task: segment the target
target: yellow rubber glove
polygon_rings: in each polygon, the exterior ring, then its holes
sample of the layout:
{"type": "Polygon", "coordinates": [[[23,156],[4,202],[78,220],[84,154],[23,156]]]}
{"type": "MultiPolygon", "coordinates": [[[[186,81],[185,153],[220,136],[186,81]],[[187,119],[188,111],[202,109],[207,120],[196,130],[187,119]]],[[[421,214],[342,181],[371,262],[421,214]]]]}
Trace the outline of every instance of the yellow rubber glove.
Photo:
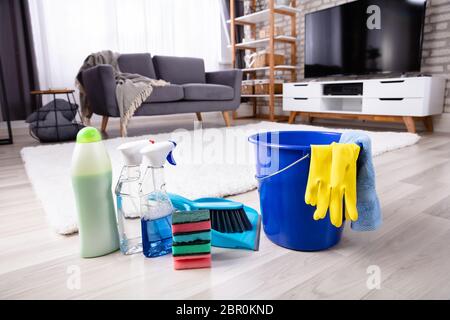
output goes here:
{"type": "Polygon", "coordinates": [[[343,200],[345,200],[345,216],[352,221],[356,221],[358,219],[356,186],[357,170],[357,161],[361,147],[355,144],[344,144],[334,143],[331,145],[332,149],[331,178],[330,176],[331,186],[331,192],[329,208],[330,212],[330,218],[331,222],[334,226],[339,227],[342,225],[343,215],[343,200]]]}
{"type": "Polygon", "coordinates": [[[331,145],[311,145],[311,157],[309,175],[305,195],[305,203],[317,207],[314,213],[314,220],[323,219],[326,215],[329,206],[330,196],[330,179],[332,156],[332,149],[331,145]]]}

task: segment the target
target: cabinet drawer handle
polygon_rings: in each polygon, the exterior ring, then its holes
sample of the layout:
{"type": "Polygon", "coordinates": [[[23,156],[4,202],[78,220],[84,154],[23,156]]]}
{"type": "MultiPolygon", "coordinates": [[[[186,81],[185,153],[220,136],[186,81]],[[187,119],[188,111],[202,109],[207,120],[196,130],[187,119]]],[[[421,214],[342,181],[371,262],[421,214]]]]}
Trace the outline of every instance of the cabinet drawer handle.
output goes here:
{"type": "Polygon", "coordinates": [[[294,87],[304,87],[308,86],[308,84],[295,84],[294,87]]]}
{"type": "Polygon", "coordinates": [[[405,99],[403,98],[379,98],[380,101],[402,101],[405,99]]]}
{"type": "Polygon", "coordinates": [[[398,83],[403,83],[406,81],[404,80],[387,80],[383,81],[379,81],[383,84],[387,84],[398,83]]]}
{"type": "Polygon", "coordinates": [[[307,100],[310,98],[294,98],[294,100],[307,100]]]}

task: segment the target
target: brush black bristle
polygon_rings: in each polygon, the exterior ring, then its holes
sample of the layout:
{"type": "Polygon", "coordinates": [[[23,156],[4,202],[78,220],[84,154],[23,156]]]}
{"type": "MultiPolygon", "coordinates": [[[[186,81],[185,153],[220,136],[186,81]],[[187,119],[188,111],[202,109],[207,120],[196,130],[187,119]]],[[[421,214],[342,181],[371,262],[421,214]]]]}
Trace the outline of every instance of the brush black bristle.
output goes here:
{"type": "Polygon", "coordinates": [[[233,213],[229,215],[229,216],[231,223],[234,227],[235,232],[239,232],[240,233],[244,231],[240,224],[239,225],[238,219],[237,219],[235,214],[233,210],[233,213]]]}
{"type": "Polygon", "coordinates": [[[243,223],[244,225],[244,229],[247,230],[252,230],[252,225],[247,215],[244,210],[239,210],[238,213],[240,217],[240,219],[243,223]]]}
{"type": "Polygon", "coordinates": [[[243,208],[235,210],[210,210],[211,214],[211,224],[213,229],[219,232],[226,233],[241,233],[247,231],[252,230],[252,225],[248,218],[248,217],[243,208]]]}
{"type": "Polygon", "coordinates": [[[231,223],[229,216],[229,214],[222,214],[223,219],[224,217],[225,227],[225,231],[223,232],[228,233],[232,233],[233,229],[233,225],[231,223]]]}

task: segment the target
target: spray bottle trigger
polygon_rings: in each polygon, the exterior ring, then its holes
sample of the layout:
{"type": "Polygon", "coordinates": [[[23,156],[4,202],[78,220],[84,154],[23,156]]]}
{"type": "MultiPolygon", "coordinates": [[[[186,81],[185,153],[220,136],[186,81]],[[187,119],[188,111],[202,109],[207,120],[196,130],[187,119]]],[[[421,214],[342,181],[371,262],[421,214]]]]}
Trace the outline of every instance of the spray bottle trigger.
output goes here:
{"type": "Polygon", "coordinates": [[[170,152],[169,153],[166,159],[167,159],[168,162],[172,165],[176,165],[176,163],[173,157],[172,151],[170,152]]]}

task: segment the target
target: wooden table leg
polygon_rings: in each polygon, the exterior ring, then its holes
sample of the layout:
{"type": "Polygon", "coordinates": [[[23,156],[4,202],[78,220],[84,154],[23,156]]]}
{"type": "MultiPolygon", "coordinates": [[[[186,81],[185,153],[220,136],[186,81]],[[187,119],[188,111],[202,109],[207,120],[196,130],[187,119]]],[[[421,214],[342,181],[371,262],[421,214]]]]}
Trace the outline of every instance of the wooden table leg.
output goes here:
{"type": "Polygon", "coordinates": [[[84,126],[91,126],[91,119],[87,117],[83,116],[82,117],[82,122],[84,126]]]}
{"type": "Polygon", "coordinates": [[[295,123],[296,118],[298,113],[295,111],[291,111],[290,114],[289,118],[288,123],[291,124],[295,123]]]}
{"type": "Polygon", "coordinates": [[[312,119],[309,113],[301,113],[301,118],[302,116],[303,123],[308,124],[310,124],[312,120],[312,119]]]}
{"type": "Polygon", "coordinates": [[[412,133],[416,133],[416,129],[415,122],[414,118],[411,116],[404,116],[403,119],[404,122],[406,127],[407,127],[408,132],[412,133]]]}
{"type": "Polygon", "coordinates": [[[196,113],[197,119],[197,120],[201,122],[202,120],[203,122],[202,117],[202,116],[200,112],[198,112],[196,113]]]}
{"type": "Polygon", "coordinates": [[[106,132],[106,130],[109,118],[108,116],[104,116],[102,117],[101,128],[101,132],[106,132]]]}
{"type": "Polygon", "coordinates": [[[432,133],[434,130],[433,121],[433,117],[431,116],[427,116],[422,119],[425,127],[427,131],[427,132],[432,133]]]}
{"type": "Polygon", "coordinates": [[[223,118],[225,122],[226,127],[230,127],[231,124],[230,119],[229,113],[228,111],[224,111],[222,112],[223,118]]]}

